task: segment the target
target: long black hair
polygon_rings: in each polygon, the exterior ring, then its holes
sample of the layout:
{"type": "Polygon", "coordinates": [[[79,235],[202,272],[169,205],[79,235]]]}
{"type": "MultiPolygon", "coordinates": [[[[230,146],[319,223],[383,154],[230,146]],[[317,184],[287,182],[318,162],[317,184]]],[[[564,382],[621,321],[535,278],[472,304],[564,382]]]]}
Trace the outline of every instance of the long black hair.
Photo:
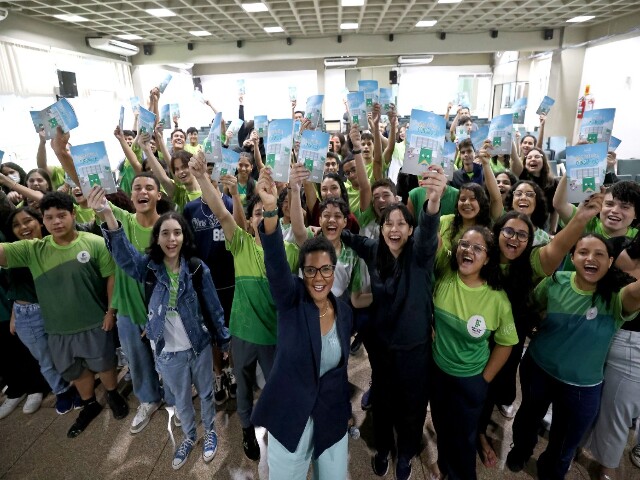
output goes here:
{"type": "Polygon", "coordinates": [[[459,211],[458,204],[460,196],[463,190],[471,191],[474,195],[479,205],[479,210],[474,223],[485,227],[489,227],[491,223],[491,216],[490,201],[483,187],[476,183],[465,183],[460,187],[456,203],[454,218],[451,225],[449,239],[452,246],[453,247],[454,240],[462,228],[463,224],[463,219],[459,211]]]}
{"type": "Polygon", "coordinates": [[[48,186],[48,192],[52,192],[54,191],[53,186],[53,184],[50,176],[47,170],[40,168],[36,168],[31,170],[27,173],[25,180],[25,185],[27,185],[28,180],[31,176],[32,174],[37,173],[41,175],[45,180],[48,186]]]}
{"type": "Polygon", "coordinates": [[[531,180],[538,184],[545,191],[549,188],[553,187],[555,182],[554,177],[550,172],[550,168],[547,157],[543,149],[534,146],[527,155],[532,152],[535,151],[541,155],[543,162],[539,177],[532,175],[526,168],[526,157],[523,161],[524,167],[520,175],[520,180],[531,180]]]}
{"type": "MultiPolygon", "coordinates": [[[[491,231],[486,227],[482,225],[474,225],[465,230],[463,236],[469,232],[474,231],[481,235],[486,245],[488,262],[480,270],[480,276],[492,289],[497,290],[502,289],[499,261],[500,257],[499,249],[491,231]]],[[[459,267],[456,254],[458,245],[452,245],[452,254],[450,258],[450,266],[453,271],[458,271],[459,267]]]]}
{"type": "MultiPolygon", "coordinates": [[[[383,237],[381,231],[379,245],[377,250],[376,263],[376,267],[383,281],[393,275],[395,269],[396,261],[400,261],[400,259],[404,254],[404,248],[397,260],[391,253],[383,237]]],[[[395,203],[386,206],[382,211],[379,223],[380,232],[383,226],[389,218],[391,213],[396,210],[400,211],[405,221],[414,228],[415,221],[413,216],[404,203],[395,203]]]]}
{"type": "MultiPolygon", "coordinates": [[[[5,167],[9,168],[16,171],[19,175],[19,184],[25,186],[26,186],[26,181],[27,175],[24,169],[19,165],[13,162],[3,162],[0,167],[0,171],[5,167]]],[[[9,193],[12,189],[7,186],[2,185],[2,189],[5,193],[9,193]]]]}
{"type": "Polygon", "coordinates": [[[178,222],[182,230],[183,238],[183,243],[179,254],[187,260],[197,255],[197,251],[192,230],[182,215],[172,211],[162,214],[154,225],[152,231],[152,236],[149,247],[145,250],[154,262],[159,263],[163,262],[165,255],[158,242],[161,228],[163,223],[168,220],[174,220],[178,222]]]}
{"type": "Polygon", "coordinates": [[[534,181],[528,180],[520,180],[512,186],[508,193],[505,200],[505,208],[508,212],[513,210],[513,204],[514,192],[519,185],[525,184],[531,186],[536,195],[535,202],[536,200],[536,206],[530,217],[531,222],[537,227],[544,230],[548,220],[548,213],[546,196],[543,190],[534,181]]]}
{"type": "Polygon", "coordinates": [[[15,209],[8,215],[5,228],[7,240],[11,242],[19,240],[13,231],[13,220],[17,214],[23,212],[33,218],[39,223],[41,230],[41,237],[48,235],[48,231],[44,225],[42,213],[40,211],[28,206],[24,206],[15,209]]]}
{"type": "Polygon", "coordinates": [[[323,176],[323,181],[328,178],[338,182],[341,193],[341,197],[349,206],[349,202],[348,193],[346,187],[343,181],[340,177],[340,176],[335,173],[331,172],[328,173],[323,176]]]}

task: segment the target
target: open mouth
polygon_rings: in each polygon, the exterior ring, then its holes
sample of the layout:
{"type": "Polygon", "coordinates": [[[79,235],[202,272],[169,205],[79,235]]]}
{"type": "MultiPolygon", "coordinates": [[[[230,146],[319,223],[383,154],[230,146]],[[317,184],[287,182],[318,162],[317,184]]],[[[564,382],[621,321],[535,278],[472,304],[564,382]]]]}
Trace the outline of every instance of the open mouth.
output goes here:
{"type": "Polygon", "coordinates": [[[597,265],[591,264],[586,264],[585,263],[584,268],[586,274],[590,274],[592,275],[597,273],[599,269],[597,265]]]}
{"type": "Polygon", "coordinates": [[[318,293],[322,293],[326,288],[326,285],[314,285],[313,287],[314,291],[318,293]]]}
{"type": "Polygon", "coordinates": [[[391,242],[394,244],[400,243],[402,237],[400,236],[402,235],[394,234],[390,234],[388,238],[389,240],[389,242],[391,242]]]}
{"type": "Polygon", "coordinates": [[[21,237],[27,239],[31,238],[32,236],[33,231],[31,230],[26,230],[21,233],[21,237]]]}
{"type": "Polygon", "coordinates": [[[327,233],[329,233],[333,234],[337,233],[337,227],[333,225],[331,225],[326,227],[327,233]]]}
{"type": "Polygon", "coordinates": [[[519,209],[528,209],[530,206],[531,205],[527,202],[519,202],[517,205],[519,209]]]}
{"type": "Polygon", "coordinates": [[[507,250],[514,252],[517,251],[519,245],[517,243],[509,241],[507,241],[506,244],[507,250]]]}
{"type": "Polygon", "coordinates": [[[623,221],[621,220],[623,219],[619,217],[614,215],[610,215],[606,217],[608,221],[614,223],[623,221]]]}
{"type": "Polygon", "coordinates": [[[464,254],[462,257],[462,263],[466,265],[469,265],[474,263],[474,259],[471,255],[467,254],[464,254]]]}

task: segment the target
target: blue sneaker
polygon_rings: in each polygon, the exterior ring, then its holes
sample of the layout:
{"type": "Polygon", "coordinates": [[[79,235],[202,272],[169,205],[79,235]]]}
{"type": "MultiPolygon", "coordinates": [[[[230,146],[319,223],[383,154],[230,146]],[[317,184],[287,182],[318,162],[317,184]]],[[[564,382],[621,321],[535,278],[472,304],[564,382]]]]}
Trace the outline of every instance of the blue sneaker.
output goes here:
{"type": "Polygon", "coordinates": [[[73,403],[74,398],[71,394],[69,396],[68,391],[63,393],[56,395],[56,410],[57,414],[62,415],[66,414],[74,408],[74,401],[73,403]]]}
{"type": "Polygon", "coordinates": [[[172,463],[173,470],[177,470],[185,464],[188,457],[195,444],[194,440],[187,438],[181,444],[176,451],[172,463]]]}
{"type": "Polygon", "coordinates": [[[409,480],[411,476],[412,470],[411,459],[407,460],[405,459],[399,458],[396,465],[396,480],[409,480]]]}
{"type": "Polygon", "coordinates": [[[214,457],[217,450],[217,435],[215,431],[212,430],[205,433],[204,437],[203,454],[203,458],[206,463],[210,462],[214,457]]]}
{"type": "Polygon", "coordinates": [[[371,409],[372,405],[371,384],[371,380],[369,384],[369,389],[362,395],[361,402],[361,407],[363,411],[367,411],[367,410],[371,409]]]}

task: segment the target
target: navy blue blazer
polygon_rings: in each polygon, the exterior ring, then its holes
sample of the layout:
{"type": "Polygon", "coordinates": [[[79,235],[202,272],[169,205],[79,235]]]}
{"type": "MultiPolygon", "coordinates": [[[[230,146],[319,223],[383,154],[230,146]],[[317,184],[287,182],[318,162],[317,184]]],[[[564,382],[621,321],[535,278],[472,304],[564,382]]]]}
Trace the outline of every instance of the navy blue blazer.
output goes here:
{"type": "Polygon", "coordinates": [[[266,272],[278,317],[278,328],[275,360],[267,383],[253,411],[252,418],[253,424],[265,427],[290,453],[295,451],[309,417],[313,419],[315,427],[313,436],[314,458],[318,458],[323,452],[344,437],[347,431],[351,412],[347,367],[352,321],[352,310],[330,292],[329,297],[336,313],[336,326],[342,352],[340,364],[320,377],[321,336],[319,310],[308,293],[302,279],[291,274],[286,258],[280,225],[273,234],[266,235],[263,224],[258,228],[264,252],[266,272]]]}

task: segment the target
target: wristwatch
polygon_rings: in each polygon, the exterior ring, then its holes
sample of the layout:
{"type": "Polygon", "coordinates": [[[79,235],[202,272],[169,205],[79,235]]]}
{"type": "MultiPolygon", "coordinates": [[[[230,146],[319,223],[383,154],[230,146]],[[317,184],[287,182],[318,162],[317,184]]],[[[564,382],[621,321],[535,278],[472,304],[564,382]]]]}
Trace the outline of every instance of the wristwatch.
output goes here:
{"type": "Polygon", "coordinates": [[[272,218],[278,216],[278,211],[277,206],[275,209],[270,211],[264,210],[263,211],[263,218],[272,218]]]}

